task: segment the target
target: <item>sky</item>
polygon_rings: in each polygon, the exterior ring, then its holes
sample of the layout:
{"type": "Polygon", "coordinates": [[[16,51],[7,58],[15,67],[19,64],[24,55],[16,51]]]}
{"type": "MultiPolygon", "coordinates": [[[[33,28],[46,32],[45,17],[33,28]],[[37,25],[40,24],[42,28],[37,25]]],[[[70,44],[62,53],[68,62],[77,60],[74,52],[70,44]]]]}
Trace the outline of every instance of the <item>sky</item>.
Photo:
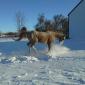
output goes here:
{"type": "Polygon", "coordinates": [[[17,30],[16,19],[16,14],[17,12],[21,12],[25,19],[24,18],[25,24],[25,25],[28,29],[29,30],[33,30],[35,25],[37,24],[37,19],[40,14],[44,14],[47,19],[52,19],[54,15],[61,14],[67,17],[68,13],[72,10],[72,8],[76,6],[76,4],[78,4],[80,0],[0,0],[0,31],[3,32],[15,32],[17,30]]]}

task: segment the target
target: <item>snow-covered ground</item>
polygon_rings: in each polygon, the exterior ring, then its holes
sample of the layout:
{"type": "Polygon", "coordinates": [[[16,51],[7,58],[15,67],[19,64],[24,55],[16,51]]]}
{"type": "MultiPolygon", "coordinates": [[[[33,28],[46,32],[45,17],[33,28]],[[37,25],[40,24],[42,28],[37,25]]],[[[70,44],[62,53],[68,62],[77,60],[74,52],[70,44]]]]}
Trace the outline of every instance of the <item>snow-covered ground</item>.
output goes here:
{"type": "Polygon", "coordinates": [[[16,57],[12,56],[14,57],[7,58],[3,57],[0,61],[0,85],[85,85],[85,57],[64,57],[50,58],[48,61],[40,60],[37,58],[31,56],[30,58],[30,56],[16,57]]]}
{"type": "Polygon", "coordinates": [[[85,52],[84,50],[80,51],[72,51],[69,49],[65,47],[60,46],[53,46],[53,48],[55,47],[55,50],[52,49],[49,53],[45,54],[45,52],[43,55],[42,51],[40,54],[35,54],[35,56],[8,56],[10,57],[2,56],[1,54],[0,59],[0,85],[84,85],[85,83],[85,52]],[[43,57],[47,57],[48,60],[44,60],[43,57]],[[51,57],[50,58],[46,55],[51,55],[51,57]],[[57,53],[58,55],[58,56],[56,55],[57,53]]]}
{"type": "MultiPolygon", "coordinates": [[[[2,51],[0,54],[0,85],[85,85],[85,50],[75,50],[71,49],[66,46],[62,46],[53,44],[53,45],[50,51],[48,52],[47,53],[47,48],[43,49],[45,50],[38,49],[36,53],[32,50],[30,54],[22,55],[8,55],[10,56],[3,55],[2,51]]],[[[13,44],[14,44],[16,51],[16,45],[20,46],[19,45],[19,43],[16,44],[12,43],[13,44]]],[[[8,44],[10,44],[10,43],[6,43],[10,46],[9,47],[13,46],[8,44]]],[[[24,45],[20,45],[21,49],[23,46],[24,45]]],[[[25,52],[24,48],[21,50],[24,50],[25,52]]],[[[12,50],[7,49],[10,51],[12,50]]],[[[1,48],[3,49],[2,46],[1,48]]],[[[39,46],[38,48],[40,48],[39,46]]]]}

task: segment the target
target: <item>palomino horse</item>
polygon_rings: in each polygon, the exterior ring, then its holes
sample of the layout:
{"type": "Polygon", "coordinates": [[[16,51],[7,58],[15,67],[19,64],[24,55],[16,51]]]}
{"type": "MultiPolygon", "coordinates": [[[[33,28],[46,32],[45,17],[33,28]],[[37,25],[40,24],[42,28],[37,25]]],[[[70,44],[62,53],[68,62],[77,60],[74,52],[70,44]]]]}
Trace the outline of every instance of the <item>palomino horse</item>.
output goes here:
{"type": "Polygon", "coordinates": [[[64,40],[64,36],[65,38],[64,34],[57,32],[50,32],[52,31],[46,32],[32,31],[27,31],[26,27],[22,27],[20,32],[18,40],[17,38],[16,41],[18,41],[22,39],[24,37],[28,38],[29,42],[27,44],[29,47],[33,47],[34,46],[36,42],[44,43],[47,44],[48,48],[49,51],[51,49],[51,45],[52,43],[56,38],[60,40],[60,41],[64,40]]]}

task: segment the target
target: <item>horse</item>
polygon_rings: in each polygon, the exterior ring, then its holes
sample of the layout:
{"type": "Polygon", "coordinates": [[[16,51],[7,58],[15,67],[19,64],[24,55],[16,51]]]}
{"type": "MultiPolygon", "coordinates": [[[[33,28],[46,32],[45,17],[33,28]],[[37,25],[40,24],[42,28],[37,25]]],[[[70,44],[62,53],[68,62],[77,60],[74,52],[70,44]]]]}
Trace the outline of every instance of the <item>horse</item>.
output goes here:
{"type": "Polygon", "coordinates": [[[64,35],[64,34],[57,32],[50,31],[46,32],[32,31],[27,31],[27,28],[26,27],[22,27],[20,31],[19,38],[15,40],[17,41],[21,40],[23,37],[28,38],[29,42],[26,44],[31,48],[38,42],[39,43],[43,43],[47,44],[48,48],[48,52],[51,48],[51,45],[52,43],[56,38],[60,40],[58,41],[63,41],[65,36],[64,35]]]}

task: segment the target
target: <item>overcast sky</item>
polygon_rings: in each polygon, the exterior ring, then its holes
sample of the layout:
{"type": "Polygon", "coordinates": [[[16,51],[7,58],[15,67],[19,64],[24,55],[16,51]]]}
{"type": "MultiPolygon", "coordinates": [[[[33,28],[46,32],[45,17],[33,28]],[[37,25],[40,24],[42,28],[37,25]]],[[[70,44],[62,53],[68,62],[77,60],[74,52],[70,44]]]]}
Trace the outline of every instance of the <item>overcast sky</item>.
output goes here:
{"type": "Polygon", "coordinates": [[[79,3],[80,0],[0,0],[0,31],[4,32],[15,31],[16,31],[16,14],[18,11],[22,12],[25,17],[25,23],[28,28],[28,30],[31,29],[31,30],[35,28],[34,27],[37,22],[38,15],[43,13],[46,17],[48,19],[52,19],[54,15],[61,14],[65,16],[67,16],[70,11],[71,11],[73,7],[75,7],[76,4],[79,3]]]}

